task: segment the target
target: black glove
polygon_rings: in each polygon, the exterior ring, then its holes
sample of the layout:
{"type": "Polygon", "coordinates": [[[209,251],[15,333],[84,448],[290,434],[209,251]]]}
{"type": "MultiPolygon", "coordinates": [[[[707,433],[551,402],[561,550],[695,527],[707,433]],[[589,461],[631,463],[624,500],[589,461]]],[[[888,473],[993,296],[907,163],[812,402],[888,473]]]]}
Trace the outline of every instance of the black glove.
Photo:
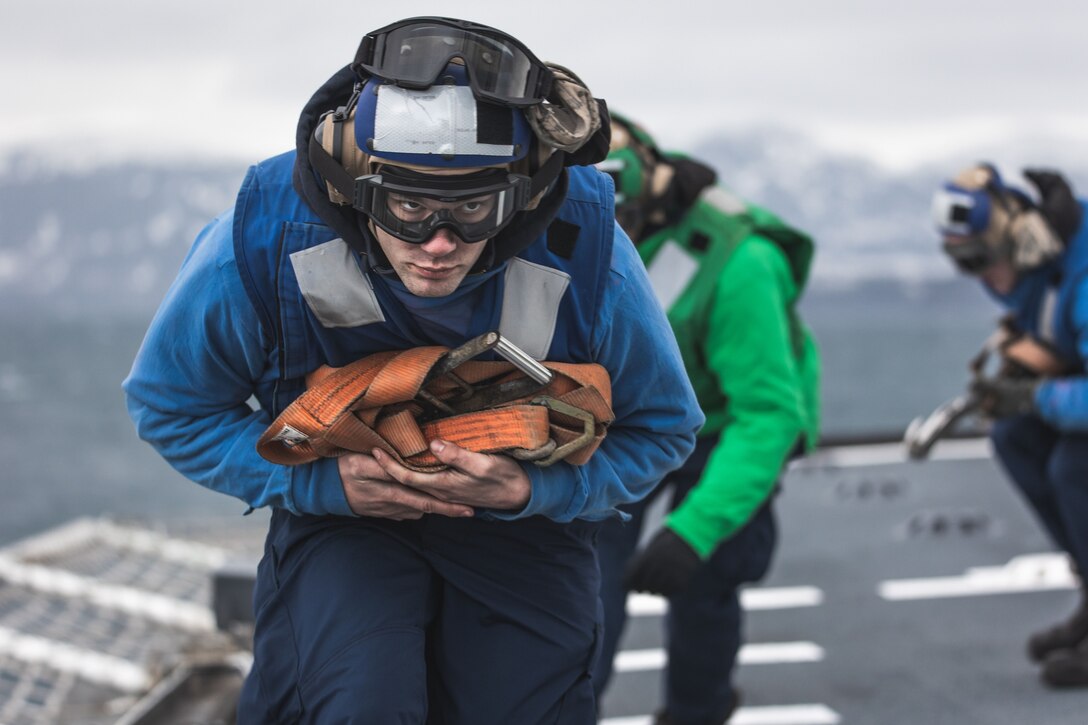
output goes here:
{"type": "Polygon", "coordinates": [[[691,546],[666,526],[658,532],[646,547],[629,562],[625,574],[625,585],[628,590],[654,593],[669,597],[681,592],[688,586],[692,577],[701,564],[701,559],[691,546]]]}
{"type": "Polygon", "coordinates": [[[999,377],[991,379],[979,379],[972,382],[969,390],[980,399],[979,411],[990,418],[1001,418],[1032,413],[1036,411],[1035,394],[1040,383],[1040,379],[1008,378],[999,377]]]}
{"type": "Polygon", "coordinates": [[[1083,214],[1082,209],[1066,179],[1057,172],[1041,169],[1025,169],[1023,173],[1039,190],[1041,198],[1040,211],[1057,234],[1067,243],[1075,235],[1081,224],[1083,214]]]}

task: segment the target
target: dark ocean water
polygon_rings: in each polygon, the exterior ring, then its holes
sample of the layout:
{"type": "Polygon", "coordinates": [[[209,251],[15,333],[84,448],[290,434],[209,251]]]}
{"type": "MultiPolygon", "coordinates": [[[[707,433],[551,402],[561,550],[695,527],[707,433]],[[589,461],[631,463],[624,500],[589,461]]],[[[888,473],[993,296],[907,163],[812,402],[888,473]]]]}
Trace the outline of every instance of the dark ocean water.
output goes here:
{"type": "MultiPolygon", "coordinates": [[[[0,544],[82,515],[191,520],[215,517],[236,522],[246,507],[240,502],[206,490],[182,478],[136,437],[125,410],[120,385],[136,352],[150,316],[150,312],[102,320],[31,318],[12,314],[0,315],[0,496],[0,544]]],[[[966,378],[966,362],[989,333],[998,311],[967,284],[933,284],[914,288],[875,284],[849,290],[813,292],[801,307],[820,344],[824,367],[824,432],[830,436],[900,432],[911,419],[962,391],[966,378]]]]}

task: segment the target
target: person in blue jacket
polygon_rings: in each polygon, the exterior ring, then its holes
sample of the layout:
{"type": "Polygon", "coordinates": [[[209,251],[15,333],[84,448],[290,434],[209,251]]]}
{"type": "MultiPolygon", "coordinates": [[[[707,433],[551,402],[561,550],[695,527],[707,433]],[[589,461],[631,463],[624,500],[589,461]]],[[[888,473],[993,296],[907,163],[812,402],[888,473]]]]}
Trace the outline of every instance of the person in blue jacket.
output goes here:
{"type": "Polygon", "coordinates": [[[1039,193],[1005,183],[993,165],[981,164],[965,169],[936,193],[933,208],[945,251],[960,270],[979,279],[991,296],[1009,311],[1016,330],[1048,353],[1045,373],[1027,368],[973,383],[983,413],[994,419],[991,438],[999,459],[1055,543],[1068,554],[1080,579],[1082,601],[1070,619],[1031,636],[1027,648],[1030,659],[1042,663],[1042,681],[1054,686],[1088,686],[1088,595],[1083,578],[1088,569],[1088,232],[1084,200],[1078,200],[1064,177],[1052,170],[1028,169],[1023,174],[1039,193]]]}
{"type": "Polygon", "coordinates": [[[148,331],[124,388],[137,431],[186,477],[256,507],[272,507],[270,526],[255,588],[254,661],[239,703],[239,722],[472,723],[590,723],[596,720],[592,681],[601,625],[594,541],[600,520],[619,515],[616,506],[638,500],[691,453],[702,418],[669,327],[631,242],[614,223],[612,182],[592,166],[608,149],[607,110],[572,72],[540,61],[517,39],[487,26],[446,18],[409,18],[365,35],[355,60],[318,89],[301,114],[294,150],[251,167],[233,207],[201,231],[148,331]],[[377,450],[287,467],[260,458],[254,445],[272,419],[304,390],[306,374],[323,365],[342,366],[374,352],[456,344],[496,329],[536,359],[602,365],[611,376],[614,423],[587,464],[539,466],[434,440],[429,449],[448,469],[434,474],[410,471],[377,450]]]}

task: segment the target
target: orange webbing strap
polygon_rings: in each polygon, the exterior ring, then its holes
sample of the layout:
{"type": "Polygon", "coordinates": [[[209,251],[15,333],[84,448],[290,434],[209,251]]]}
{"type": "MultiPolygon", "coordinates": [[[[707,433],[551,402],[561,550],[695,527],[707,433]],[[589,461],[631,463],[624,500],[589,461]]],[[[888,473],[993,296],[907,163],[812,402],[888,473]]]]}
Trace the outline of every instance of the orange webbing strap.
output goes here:
{"type": "Polygon", "coordinates": [[[612,421],[610,377],[605,369],[597,364],[541,363],[554,374],[547,386],[532,385],[525,374],[509,362],[469,360],[442,374],[432,375],[432,371],[450,349],[438,346],[373,354],[342,368],[322,367],[307,376],[308,389],[274,420],[256,445],[261,456],[274,463],[292,465],[353,452],[369,453],[379,447],[413,470],[433,471],[445,468],[429,451],[429,442],[438,438],[481,453],[505,453],[546,466],[560,459],[578,465],[585,463],[596,449],[612,421]],[[516,397],[503,396],[513,390],[516,397]]]}

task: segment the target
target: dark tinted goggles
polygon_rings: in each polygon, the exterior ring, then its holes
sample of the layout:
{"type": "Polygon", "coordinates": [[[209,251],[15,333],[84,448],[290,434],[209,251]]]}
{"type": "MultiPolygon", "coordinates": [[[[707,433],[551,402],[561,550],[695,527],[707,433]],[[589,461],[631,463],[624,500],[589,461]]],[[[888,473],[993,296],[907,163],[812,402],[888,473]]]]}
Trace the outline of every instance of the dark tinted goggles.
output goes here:
{"type": "Polygon", "coordinates": [[[478,98],[511,106],[523,107],[543,102],[552,84],[553,72],[519,41],[493,28],[466,21],[436,17],[420,17],[397,22],[364,36],[352,67],[409,89],[423,89],[432,86],[453,58],[461,58],[467,69],[470,84],[478,98]]]}
{"type": "Polygon", "coordinates": [[[366,215],[385,231],[403,241],[418,244],[426,242],[441,228],[450,228],[461,240],[471,243],[484,241],[494,236],[530,201],[530,177],[509,173],[502,169],[493,169],[460,176],[441,176],[421,173],[385,165],[379,174],[362,176],[356,179],[354,207],[366,215]]]}
{"type": "Polygon", "coordinates": [[[996,255],[989,245],[980,238],[976,237],[946,239],[943,243],[943,249],[960,271],[969,274],[976,274],[980,273],[992,265],[997,259],[996,255]]]}

